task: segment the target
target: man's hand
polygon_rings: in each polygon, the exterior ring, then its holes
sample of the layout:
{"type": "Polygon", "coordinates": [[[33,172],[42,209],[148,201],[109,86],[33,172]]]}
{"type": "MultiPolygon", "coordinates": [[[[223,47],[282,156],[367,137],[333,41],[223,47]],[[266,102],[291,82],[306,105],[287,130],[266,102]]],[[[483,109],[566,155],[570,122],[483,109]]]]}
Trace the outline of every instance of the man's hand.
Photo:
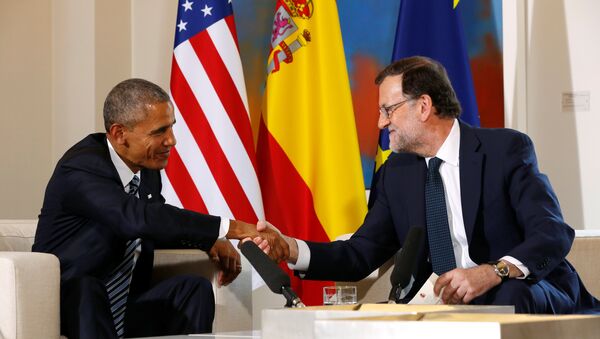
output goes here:
{"type": "MultiPolygon", "coordinates": [[[[273,233],[277,235],[278,241],[282,250],[277,253],[271,253],[268,251],[264,252],[270,255],[269,256],[277,262],[286,261],[294,263],[296,262],[298,255],[298,247],[296,242],[294,238],[289,237],[283,234],[274,226],[270,223],[266,221],[258,221],[257,226],[257,230],[262,233],[273,233]],[[279,242],[283,240],[283,243],[279,242]]],[[[257,245],[262,248],[257,241],[262,240],[259,238],[254,240],[257,245]]]]}
{"type": "Polygon", "coordinates": [[[229,240],[223,239],[218,239],[208,253],[209,253],[210,258],[220,269],[218,277],[218,282],[220,286],[225,286],[232,282],[237,277],[241,271],[242,267],[239,253],[230,242],[229,240]]]}
{"type": "Polygon", "coordinates": [[[501,279],[496,275],[493,266],[486,264],[475,267],[466,269],[458,268],[441,275],[437,280],[434,286],[434,291],[435,295],[440,295],[445,304],[468,304],[475,298],[485,293],[497,285],[501,284],[501,279]]]}
{"type": "MultiPolygon", "coordinates": [[[[260,238],[268,241],[270,249],[267,253],[269,257],[278,263],[282,261],[286,261],[290,256],[290,247],[283,234],[275,227],[269,223],[265,221],[259,221],[257,224],[257,229],[260,233],[260,238]]],[[[256,244],[256,238],[255,241],[256,244]]]]}
{"type": "Polygon", "coordinates": [[[287,260],[289,256],[289,245],[284,239],[282,234],[275,228],[264,222],[259,222],[257,226],[236,220],[231,220],[229,231],[226,237],[228,238],[239,239],[243,241],[251,240],[255,242],[264,252],[268,254],[270,258],[279,263],[280,261],[287,260]]]}

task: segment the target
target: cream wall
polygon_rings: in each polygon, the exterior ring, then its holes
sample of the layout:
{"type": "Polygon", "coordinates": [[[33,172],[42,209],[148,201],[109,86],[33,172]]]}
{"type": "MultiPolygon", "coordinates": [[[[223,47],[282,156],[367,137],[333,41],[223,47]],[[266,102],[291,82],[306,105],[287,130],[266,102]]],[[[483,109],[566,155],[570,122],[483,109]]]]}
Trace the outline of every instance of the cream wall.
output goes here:
{"type": "Polygon", "coordinates": [[[42,200],[43,190],[50,175],[52,158],[52,133],[49,127],[52,123],[52,93],[53,89],[52,52],[52,22],[51,17],[52,7],[49,1],[18,1],[0,0],[0,135],[2,139],[2,162],[0,169],[0,218],[33,217],[37,215],[42,200]]]}
{"type": "Polygon", "coordinates": [[[597,193],[600,188],[600,181],[596,174],[600,169],[600,160],[595,156],[600,139],[597,127],[600,122],[600,106],[596,104],[600,91],[600,84],[597,80],[600,75],[600,24],[595,16],[600,10],[600,3],[594,0],[504,0],[505,89],[508,125],[528,133],[535,143],[541,170],[548,175],[558,196],[566,221],[576,229],[600,229],[600,198],[597,193]],[[561,106],[561,99],[564,92],[590,92],[590,110],[564,111],[561,106]]]}
{"type": "Polygon", "coordinates": [[[73,144],[89,133],[103,130],[101,112],[104,97],[115,83],[131,76],[131,2],[124,0],[32,0],[28,1],[0,0],[0,98],[4,109],[0,117],[0,129],[6,149],[4,161],[0,171],[0,186],[3,192],[0,196],[0,218],[36,218],[41,207],[45,186],[59,157],[73,144]]]}

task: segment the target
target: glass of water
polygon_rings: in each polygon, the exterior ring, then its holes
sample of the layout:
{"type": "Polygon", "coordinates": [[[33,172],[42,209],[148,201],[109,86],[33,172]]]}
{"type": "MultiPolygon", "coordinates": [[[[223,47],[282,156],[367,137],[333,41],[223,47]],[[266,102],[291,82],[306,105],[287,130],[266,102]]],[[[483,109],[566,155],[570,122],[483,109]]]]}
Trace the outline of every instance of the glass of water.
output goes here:
{"type": "Polygon", "coordinates": [[[323,305],[333,305],[356,304],[357,302],[357,295],[356,286],[327,286],[323,288],[323,305]]]}

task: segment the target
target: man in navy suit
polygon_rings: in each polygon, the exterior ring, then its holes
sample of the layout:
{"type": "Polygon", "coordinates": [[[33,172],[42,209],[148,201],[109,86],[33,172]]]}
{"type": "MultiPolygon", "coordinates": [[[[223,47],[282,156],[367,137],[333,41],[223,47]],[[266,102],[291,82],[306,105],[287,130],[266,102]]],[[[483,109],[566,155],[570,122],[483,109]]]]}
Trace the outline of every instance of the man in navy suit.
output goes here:
{"type": "MultiPolygon", "coordinates": [[[[525,134],[509,129],[486,129],[474,128],[459,121],[460,105],[444,69],[438,62],[423,57],[410,57],[391,64],[378,75],[380,113],[378,126],[389,130],[392,154],[381,169],[381,175],[373,194],[374,202],[361,226],[349,240],[329,243],[318,243],[287,238],[291,252],[289,264],[304,279],[348,281],[361,279],[380,266],[397,252],[411,227],[428,228],[425,197],[426,175],[431,159],[441,160],[439,171],[443,184],[443,191],[451,243],[450,259],[457,267],[442,274],[435,283],[434,291],[448,304],[482,304],[513,305],[518,313],[572,313],[596,306],[596,299],[587,292],[574,268],[565,260],[574,239],[574,230],[563,221],[558,201],[546,176],[539,171],[532,141],[525,134]]],[[[405,300],[411,299],[432,272],[432,260],[428,237],[424,237],[420,247],[415,283],[405,300]]]]}
{"type": "Polygon", "coordinates": [[[210,282],[198,276],[178,276],[150,286],[154,247],[197,248],[208,252],[221,269],[220,284],[228,284],[242,271],[239,254],[226,238],[233,239],[251,238],[274,257],[286,258],[288,251],[287,244],[270,230],[258,232],[255,225],[180,209],[166,204],[161,194],[160,170],[166,166],[171,149],[176,143],[172,128],[175,122],[173,106],[167,93],[155,84],[141,79],[128,79],[115,86],[107,96],[104,106],[105,133],[91,134],[69,149],[59,161],[47,187],[33,246],[34,251],[53,253],[59,258],[61,270],[61,332],[69,338],[108,338],[210,332],[214,315],[214,298],[210,282]]]}

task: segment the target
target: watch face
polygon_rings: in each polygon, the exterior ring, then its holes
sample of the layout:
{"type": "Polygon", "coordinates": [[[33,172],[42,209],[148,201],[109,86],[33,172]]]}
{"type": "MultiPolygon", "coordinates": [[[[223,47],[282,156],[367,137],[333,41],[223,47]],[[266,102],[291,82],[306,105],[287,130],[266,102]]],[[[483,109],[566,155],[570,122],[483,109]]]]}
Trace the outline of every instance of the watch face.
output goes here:
{"type": "Polygon", "coordinates": [[[509,274],[509,269],[508,265],[504,262],[502,261],[500,261],[495,264],[495,267],[499,276],[503,277],[507,277],[509,274]]]}

